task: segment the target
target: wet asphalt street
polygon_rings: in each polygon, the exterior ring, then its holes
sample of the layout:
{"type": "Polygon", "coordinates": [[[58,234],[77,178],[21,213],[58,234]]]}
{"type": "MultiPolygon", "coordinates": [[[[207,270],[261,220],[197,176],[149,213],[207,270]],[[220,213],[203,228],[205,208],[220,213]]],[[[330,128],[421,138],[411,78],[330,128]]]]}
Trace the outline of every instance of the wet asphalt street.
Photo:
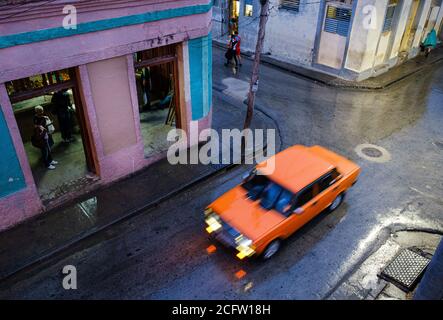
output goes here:
{"type": "MultiPolygon", "coordinates": [[[[287,241],[279,254],[266,263],[256,260],[238,261],[231,252],[216,244],[216,251],[209,254],[206,249],[213,243],[206,236],[202,217],[204,207],[240,181],[242,173],[249,169],[241,166],[213,177],[152,209],[95,235],[45,262],[0,283],[0,298],[50,298],[173,299],[325,299],[373,252],[385,242],[393,230],[420,230],[443,231],[443,63],[424,70],[382,91],[370,92],[331,88],[308,81],[272,67],[262,66],[257,106],[277,121],[284,147],[296,144],[320,144],[352,159],[362,167],[362,174],[356,186],[352,188],[342,206],[333,213],[320,215],[287,241]],[[363,143],[370,143],[384,148],[389,152],[390,160],[380,163],[365,160],[357,155],[354,148],[363,143]],[[66,265],[75,265],[78,272],[78,289],[66,291],[62,287],[62,268],[66,265]]],[[[214,69],[213,76],[215,89],[241,102],[245,96],[251,63],[245,59],[239,73],[223,65],[223,52],[214,47],[214,69]]]]}

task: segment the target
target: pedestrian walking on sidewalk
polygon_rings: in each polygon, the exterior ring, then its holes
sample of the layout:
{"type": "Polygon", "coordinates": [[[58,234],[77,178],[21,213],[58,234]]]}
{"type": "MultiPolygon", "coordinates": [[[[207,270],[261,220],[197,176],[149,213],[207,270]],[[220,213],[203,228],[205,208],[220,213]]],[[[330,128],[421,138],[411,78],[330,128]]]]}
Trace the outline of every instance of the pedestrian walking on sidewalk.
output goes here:
{"type": "Polygon", "coordinates": [[[235,62],[235,67],[238,68],[237,50],[238,40],[235,34],[232,34],[229,42],[227,51],[225,55],[225,57],[227,60],[227,61],[224,66],[228,66],[233,58],[235,62]]]}
{"type": "Polygon", "coordinates": [[[433,29],[427,34],[426,38],[422,44],[421,47],[425,54],[425,57],[428,57],[431,50],[435,48],[437,44],[437,37],[435,29],[433,29]]]}
{"type": "Polygon", "coordinates": [[[235,33],[235,36],[237,41],[236,50],[236,54],[237,60],[240,66],[242,66],[241,57],[241,48],[240,50],[241,42],[241,36],[240,38],[239,34],[237,30],[235,33]]]}

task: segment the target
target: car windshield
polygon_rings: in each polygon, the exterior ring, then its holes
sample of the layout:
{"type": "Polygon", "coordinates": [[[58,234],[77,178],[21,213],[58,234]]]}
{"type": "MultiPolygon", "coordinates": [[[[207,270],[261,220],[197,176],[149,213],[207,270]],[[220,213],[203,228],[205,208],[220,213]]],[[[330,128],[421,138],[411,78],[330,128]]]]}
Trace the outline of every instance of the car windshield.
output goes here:
{"type": "Polygon", "coordinates": [[[274,209],[278,211],[283,214],[285,214],[288,204],[289,206],[294,195],[293,193],[285,189],[278,184],[270,180],[266,176],[260,175],[256,175],[242,185],[248,192],[248,197],[252,200],[260,200],[260,204],[264,209],[269,210],[274,209]]]}

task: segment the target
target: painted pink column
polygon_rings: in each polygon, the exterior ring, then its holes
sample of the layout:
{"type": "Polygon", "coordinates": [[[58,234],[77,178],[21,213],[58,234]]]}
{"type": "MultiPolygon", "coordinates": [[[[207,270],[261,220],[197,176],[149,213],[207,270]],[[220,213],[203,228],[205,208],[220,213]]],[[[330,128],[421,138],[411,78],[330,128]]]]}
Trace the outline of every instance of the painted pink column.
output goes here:
{"type": "Polygon", "coordinates": [[[105,183],[121,178],[140,169],[144,166],[144,159],[143,142],[141,138],[138,110],[135,88],[135,77],[131,58],[126,55],[110,59],[102,60],[91,63],[86,66],[89,82],[88,88],[89,103],[94,106],[94,114],[92,118],[99,137],[99,148],[100,178],[105,183]]]}

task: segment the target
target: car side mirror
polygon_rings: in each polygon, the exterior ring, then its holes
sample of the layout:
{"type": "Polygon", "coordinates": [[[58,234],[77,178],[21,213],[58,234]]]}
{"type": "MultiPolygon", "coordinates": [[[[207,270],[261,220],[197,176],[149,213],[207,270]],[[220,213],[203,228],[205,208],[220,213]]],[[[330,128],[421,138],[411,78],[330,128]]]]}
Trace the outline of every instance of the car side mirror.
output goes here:
{"type": "Polygon", "coordinates": [[[304,209],[301,207],[298,208],[293,211],[293,212],[298,215],[300,215],[304,213],[304,209]]]}
{"type": "Polygon", "coordinates": [[[286,205],[283,209],[283,213],[287,215],[288,216],[290,214],[291,210],[291,205],[286,205]]]}

